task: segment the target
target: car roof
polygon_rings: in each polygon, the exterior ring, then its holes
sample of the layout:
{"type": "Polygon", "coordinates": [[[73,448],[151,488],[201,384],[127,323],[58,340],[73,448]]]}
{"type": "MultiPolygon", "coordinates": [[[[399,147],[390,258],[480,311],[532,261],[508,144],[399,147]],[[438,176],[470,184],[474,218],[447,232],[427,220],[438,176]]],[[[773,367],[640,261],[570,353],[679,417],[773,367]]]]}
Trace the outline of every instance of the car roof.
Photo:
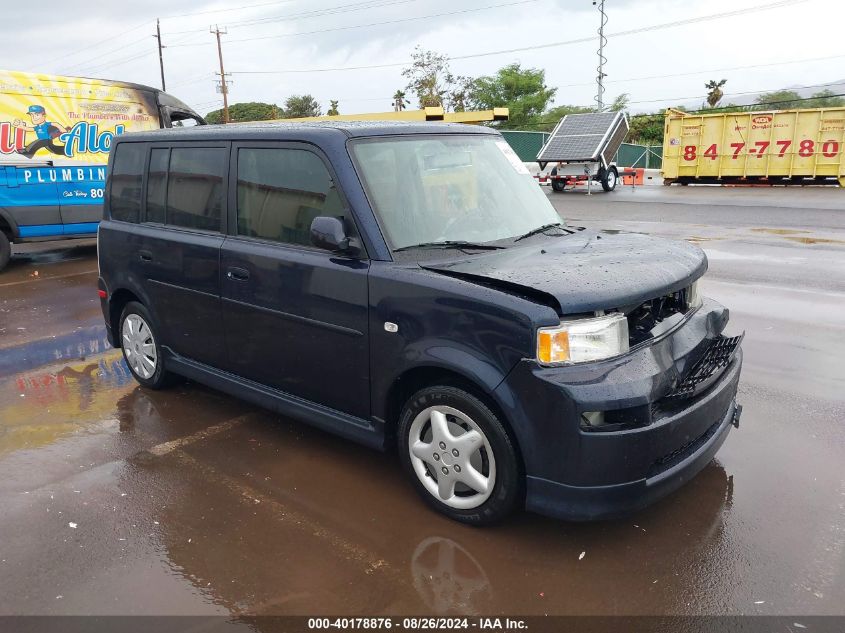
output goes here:
{"type": "Polygon", "coordinates": [[[186,128],[173,128],[124,134],[116,137],[114,141],[150,141],[177,140],[181,141],[200,140],[210,141],[249,140],[315,140],[330,135],[342,134],[348,137],[362,137],[431,134],[482,134],[499,135],[496,130],[482,126],[454,123],[432,122],[360,121],[313,121],[311,122],[258,122],[197,126],[186,128]]]}

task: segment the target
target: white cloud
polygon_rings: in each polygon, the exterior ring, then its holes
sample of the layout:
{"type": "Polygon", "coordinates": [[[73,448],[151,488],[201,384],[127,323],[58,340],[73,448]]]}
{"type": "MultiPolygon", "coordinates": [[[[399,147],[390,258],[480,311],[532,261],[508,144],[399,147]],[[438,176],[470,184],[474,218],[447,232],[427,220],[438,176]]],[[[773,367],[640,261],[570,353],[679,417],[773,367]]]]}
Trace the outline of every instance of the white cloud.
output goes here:
{"type": "MultiPolygon", "coordinates": [[[[511,61],[546,69],[548,84],[559,87],[557,103],[592,104],[595,88],[598,12],[589,0],[543,0],[477,11],[471,10],[520,0],[334,0],[238,1],[231,3],[188,0],[180,4],[151,0],[136,4],[110,3],[90,11],[68,12],[64,2],[41,0],[37,14],[14,5],[4,10],[4,22],[17,25],[6,38],[4,62],[10,69],[100,76],[158,86],[160,78],[153,34],[156,15],[161,16],[168,90],[204,112],[216,107],[213,73],[218,70],[216,48],[208,25],[229,26],[223,41],[226,70],[233,73],[230,101],[283,101],[289,94],[310,92],[327,107],[328,99],[339,99],[342,112],[389,110],[391,94],[404,85],[399,67],[339,72],[250,75],[238,73],[251,70],[326,68],[383,64],[407,61],[416,44],[454,57],[590,37],[586,43],[452,61],[453,71],[466,75],[490,74],[511,61]],[[262,6],[179,17],[166,16],[258,4],[262,6]],[[362,29],[347,27],[391,21],[362,29]],[[409,20],[444,13],[455,15],[409,20]]],[[[845,3],[822,0],[804,0],[787,6],[666,29],[610,38],[606,49],[607,101],[620,92],[630,93],[635,109],[648,110],[689,100],[703,94],[705,80],[727,78],[726,93],[774,89],[789,85],[810,85],[843,79],[843,58],[692,74],[688,73],[845,54],[835,27],[845,21],[845,3]],[[631,78],[671,74],[683,76],[625,81],[631,78]]],[[[606,0],[608,34],[762,5],[764,0],[718,0],[678,2],[671,0],[606,0]]]]}

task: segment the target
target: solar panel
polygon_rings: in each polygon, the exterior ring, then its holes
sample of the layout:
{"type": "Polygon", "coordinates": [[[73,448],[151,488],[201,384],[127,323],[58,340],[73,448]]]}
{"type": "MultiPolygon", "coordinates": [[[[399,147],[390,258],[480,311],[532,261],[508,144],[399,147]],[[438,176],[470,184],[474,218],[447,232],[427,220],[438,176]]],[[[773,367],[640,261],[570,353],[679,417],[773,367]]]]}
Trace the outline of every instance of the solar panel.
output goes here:
{"type": "Polygon", "coordinates": [[[571,114],[563,117],[552,133],[549,139],[537,155],[537,162],[544,163],[561,161],[570,162],[593,162],[602,159],[606,162],[610,161],[623,141],[628,130],[628,122],[622,112],[601,112],[599,113],[571,114]]]}

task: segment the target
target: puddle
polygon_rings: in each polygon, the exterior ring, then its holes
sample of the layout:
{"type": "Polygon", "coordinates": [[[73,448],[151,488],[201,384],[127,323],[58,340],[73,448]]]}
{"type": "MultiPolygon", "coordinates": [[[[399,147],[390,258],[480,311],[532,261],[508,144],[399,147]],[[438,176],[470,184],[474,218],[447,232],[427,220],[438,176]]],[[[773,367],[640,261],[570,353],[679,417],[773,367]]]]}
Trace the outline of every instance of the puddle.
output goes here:
{"type": "Polygon", "coordinates": [[[19,450],[36,448],[52,444],[62,438],[114,416],[117,402],[125,393],[134,388],[135,384],[119,350],[111,350],[96,356],[69,362],[56,363],[0,379],[0,456],[19,450]]]}
{"type": "Polygon", "coordinates": [[[752,228],[751,231],[754,232],[765,233],[777,235],[786,235],[805,234],[810,233],[810,231],[800,230],[787,229],[767,228],[752,228]]]}
{"type": "Polygon", "coordinates": [[[800,237],[796,237],[786,236],[785,239],[804,244],[812,245],[815,244],[845,244],[845,240],[832,239],[828,238],[820,238],[800,237]]]}

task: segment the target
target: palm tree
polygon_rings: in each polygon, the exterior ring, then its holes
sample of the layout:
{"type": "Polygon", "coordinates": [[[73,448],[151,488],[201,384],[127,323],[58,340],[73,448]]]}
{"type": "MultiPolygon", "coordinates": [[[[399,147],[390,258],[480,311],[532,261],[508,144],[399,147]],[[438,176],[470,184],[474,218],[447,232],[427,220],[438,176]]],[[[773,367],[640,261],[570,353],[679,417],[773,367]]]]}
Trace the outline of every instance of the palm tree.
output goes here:
{"type": "Polygon", "coordinates": [[[714,79],[710,81],[704,86],[708,89],[707,100],[708,105],[712,108],[715,108],[723,96],[723,92],[721,89],[726,83],[727,79],[723,79],[717,83],[714,79]]]}
{"type": "Polygon", "coordinates": [[[393,102],[394,110],[398,112],[404,110],[408,102],[405,100],[406,92],[399,90],[397,90],[393,97],[393,102]]]}
{"type": "Polygon", "coordinates": [[[335,116],[339,115],[338,105],[339,101],[337,100],[330,100],[330,108],[327,112],[327,115],[331,116],[335,116]]]}

